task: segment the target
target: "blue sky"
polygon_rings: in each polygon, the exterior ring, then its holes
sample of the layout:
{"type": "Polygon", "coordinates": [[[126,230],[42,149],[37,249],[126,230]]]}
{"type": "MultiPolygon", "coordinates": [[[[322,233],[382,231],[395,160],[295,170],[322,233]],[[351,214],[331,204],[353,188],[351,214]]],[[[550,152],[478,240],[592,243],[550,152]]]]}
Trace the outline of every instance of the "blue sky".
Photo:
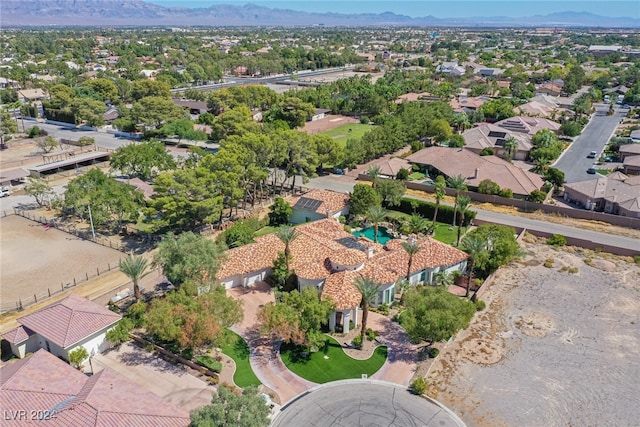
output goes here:
{"type": "Polygon", "coordinates": [[[317,12],[359,13],[368,12],[379,13],[389,11],[414,17],[432,15],[440,18],[455,17],[506,16],[517,17],[548,14],[554,12],[574,11],[579,12],[588,12],[604,16],[640,18],[640,1],[636,0],[563,0],[559,1],[547,0],[508,0],[496,1],[474,0],[461,0],[435,1],[427,0],[401,1],[389,0],[385,1],[367,0],[332,1],[305,0],[293,1],[250,0],[145,0],[163,6],[206,7],[216,4],[228,4],[243,5],[247,3],[252,3],[267,7],[317,12]]]}

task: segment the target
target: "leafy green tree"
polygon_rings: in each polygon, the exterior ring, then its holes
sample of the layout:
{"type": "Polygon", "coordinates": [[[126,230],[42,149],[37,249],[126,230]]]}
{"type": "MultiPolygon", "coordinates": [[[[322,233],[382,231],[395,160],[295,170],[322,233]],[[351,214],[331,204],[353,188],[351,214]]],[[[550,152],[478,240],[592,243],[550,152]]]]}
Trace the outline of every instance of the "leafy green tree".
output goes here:
{"type": "Polygon", "coordinates": [[[494,195],[499,193],[500,191],[500,186],[496,183],[493,181],[489,179],[484,179],[479,183],[477,191],[482,194],[494,195]]]}
{"type": "Polygon", "coordinates": [[[375,188],[380,196],[382,203],[385,207],[396,206],[400,205],[400,203],[406,191],[406,187],[402,181],[395,180],[391,179],[380,179],[375,188]]]}
{"type": "Polygon", "coordinates": [[[74,368],[80,369],[83,363],[89,356],[88,352],[83,346],[79,346],[68,354],[69,358],[69,362],[74,368]]]}
{"type": "Polygon", "coordinates": [[[287,269],[288,261],[286,256],[283,251],[279,251],[275,260],[274,258],[273,265],[271,275],[277,282],[281,290],[284,287],[288,279],[291,275],[291,272],[287,269]]]}
{"type": "Polygon", "coordinates": [[[107,108],[104,102],[88,98],[74,98],[71,102],[69,107],[71,112],[75,115],[77,121],[85,122],[89,126],[97,127],[104,124],[103,114],[106,112],[107,108]]]}
{"type": "Polygon", "coordinates": [[[485,117],[490,119],[493,121],[499,121],[516,115],[514,110],[513,105],[508,99],[504,98],[499,98],[487,102],[482,105],[479,110],[485,117]]]}
{"type": "Polygon", "coordinates": [[[129,334],[134,326],[134,322],[128,318],[124,316],[118,323],[115,327],[108,331],[105,337],[108,342],[118,347],[121,343],[128,341],[130,337],[129,334]]]}
{"type": "Polygon", "coordinates": [[[258,316],[261,326],[261,333],[274,335],[285,342],[289,342],[310,347],[319,347],[323,345],[326,338],[321,332],[322,325],[327,323],[329,315],[334,309],[333,302],[320,299],[318,291],[313,287],[304,287],[301,293],[296,290],[284,294],[280,303],[268,303],[260,309],[258,316]]]}
{"type": "Polygon", "coordinates": [[[420,247],[415,240],[411,241],[401,243],[402,247],[409,256],[407,268],[406,280],[410,282],[410,278],[414,256],[420,251],[420,247]]]}
{"type": "Polygon", "coordinates": [[[365,216],[366,220],[372,223],[374,228],[374,243],[378,243],[378,231],[379,223],[384,221],[387,215],[387,211],[383,208],[379,206],[372,206],[366,211],[365,216]]]}
{"type": "Polygon", "coordinates": [[[119,266],[122,273],[123,273],[132,281],[134,289],[134,297],[136,301],[140,301],[141,296],[140,292],[139,281],[148,274],[147,270],[148,262],[144,257],[130,255],[130,256],[120,261],[119,266]]]}
{"type": "Polygon", "coordinates": [[[547,194],[544,192],[540,190],[534,190],[527,196],[527,200],[531,202],[538,203],[543,203],[546,199],[547,194]]]}
{"type": "Polygon", "coordinates": [[[573,121],[566,121],[561,125],[559,130],[565,135],[570,137],[574,137],[579,135],[582,131],[583,127],[582,126],[579,122],[573,121]]]}
{"type": "Polygon", "coordinates": [[[369,307],[370,305],[377,297],[381,284],[374,281],[371,279],[360,276],[356,278],[354,285],[362,296],[362,305],[363,309],[361,331],[361,343],[365,341],[365,337],[367,326],[369,307]]]}
{"type": "Polygon", "coordinates": [[[225,329],[242,320],[243,314],[241,302],[227,295],[223,286],[213,286],[210,291],[202,294],[197,297],[193,297],[182,288],[171,292],[164,299],[154,299],[150,305],[146,320],[146,326],[147,332],[165,342],[176,342],[183,348],[195,348],[205,345],[214,345],[223,342],[225,329]]]}
{"type": "Polygon", "coordinates": [[[34,197],[37,204],[41,207],[45,206],[48,198],[54,194],[53,190],[45,179],[36,177],[29,177],[28,182],[24,189],[27,195],[34,197]]]}
{"type": "Polygon", "coordinates": [[[339,164],[343,157],[343,150],[336,140],[326,135],[320,134],[316,134],[311,137],[311,141],[315,148],[315,151],[318,157],[318,171],[322,172],[325,164],[335,165],[339,164]]]}
{"type": "Polygon", "coordinates": [[[449,139],[449,147],[457,148],[461,148],[465,146],[466,142],[464,136],[462,135],[457,134],[453,134],[449,139]]]}
{"type": "Polygon", "coordinates": [[[502,266],[507,264],[520,254],[521,250],[515,236],[515,231],[512,227],[497,225],[481,225],[469,233],[465,239],[475,238],[486,242],[487,251],[476,256],[475,262],[475,266],[485,277],[502,266]]]}
{"type": "Polygon", "coordinates": [[[191,411],[191,422],[190,427],[266,427],[270,425],[269,414],[269,408],[266,404],[264,399],[258,394],[258,390],[252,387],[244,389],[241,393],[236,393],[228,387],[224,386],[218,388],[217,393],[213,395],[211,404],[191,411]]]}
{"type": "Polygon", "coordinates": [[[63,109],[69,106],[75,96],[73,89],[66,85],[62,84],[56,84],[51,86],[48,91],[50,99],[48,104],[51,108],[58,109],[63,109]]]}
{"type": "Polygon", "coordinates": [[[448,292],[445,288],[427,286],[411,288],[405,293],[404,302],[406,308],[401,318],[401,324],[411,339],[415,341],[422,341],[433,342],[448,339],[459,330],[467,327],[476,310],[475,305],[471,302],[462,299],[448,292]]]}
{"type": "Polygon", "coordinates": [[[253,228],[245,221],[237,221],[221,235],[227,247],[231,248],[236,247],[242,246],[253,242],[254,232],[253,228]]]}
{"type": "Polygon", "coordinates": [[[158,251],[154,259],[154,264],[161,266],[165,276],[175,285],[181,285],[191,281],[198,286],[210,285],[214,282],[224,254],[221,246],[208,238],[189,232],[183,233],[177,236],[171,232],[166,235],[158,246],[158,251]]]}
{"type": "Polygon", "coordinates": [[[101,101],[116,101],[119,99],[118,94],[118,89],[116,85],[112,80],[103,78],[98,78],[96,79],[89,80],[83,83],[83,86],[90,88],[93,92],[97,94],[101,101]]]}
{"type": "Polygon", "coordinates": [[[148,180],[156,176],[159,172],[172,169],[176,167],[173,157],[167,152],[163,143],[157,140],[152,140],[140,143],[134,143],[120,147],[112,153],[110,162],[112,170],[118,170],[122,173],[131,177],[137,177],[143,180],[148,180]]]}
{"type": "Polygon", "coordinates": [[[373,206],[380,206],[381,202],[381,199],[378,193],[371,186],[364,184],[356,184],[353,189],[353,193],[351,195],[349,203],[350,214],[353,216],[362,216],[373,206]]]}
{"type": "Polygon", "coordinates": [[[545,173],[545,179],[556,187],[560,187],[564,184],[565,180],[565,176],[564,172],[556,168],[550,167],[545,173]]]}
{"type": "Polygon", "coordinates": [[[313,105],[305,102],[296,97],[286,97],[274,105],[265,115],[263,120],[267,123],[273,122],[281,120],[287,123],[290,129],[295,129],[304,126],[305,122],[310,119],[315,113],[315,109],[313,105]]]}
{"type": "Polygon", "coordinates": [[[162,125],[161,132],[169,136],[177,136],[179,141],[183,139],[204,141],[207,140],[207,132],[194,130],[194,123],[188,118],[183,118],[178,120],[162,125]]]}
{"type": "Polygon", "coordinates": [[[268,215],[269,219],[269,226],[277,226],[287,224],[291,215],[293,211],[292,206],[281,197],[276,197],[273,204],[270,206],[268,215]]]}
{"type": "Polygon", "coordinates": [[[37,146],[46,154],[49,153],[59,146],[59,144],[55,137],[51,136],[47,136],[46,138],[41,139],[36,142],[37,146]]]}
{"type": "Polygon", "coordinates": [[[186,111],[181,107],[175,104],[171,99],[157,96],[147,96],[135,102],[131,110],[131,114],[136,123],[148,126],[153,126],[158,127],[165,123],[181,119],[187,116],[186,111]]]}
{"type": "Polygon", "coordinates": [[[130,96],[134,101],[138,101],[146,97],[154,97],[171,98],[171,87],[167,83],[160,81],[156,81],[145,79],[139,79],[141,80],[136,80],[131,84],[130,91],[130,96]]]}
{"type": "MultiPolygon", "coordinates": [[[[4,135],[8,135],[13,134],[18,132],[18,127],[15,119],[12,118],[9,112],[5,111],[0,111],[0,137],[4,138],[4,135]]],[[[1,141],[4,142],[4,139],[1,141]]]]}
{"type": "Polygon", "coordinates": [[[447,141],[452,137],[453,133],[451,127],[448,122],[444,119],[434,119],[428,126],[428,135],[431,136],[436,143],[437,144],[447,141]]]}
{"type": "Polygon", "coordinates": [[[425,232],[429,228],[429,224],[427,220],[418,214],[412,214],[404,223],[402,228],[403,232],[410,234],[416,234],[425,232]]]}

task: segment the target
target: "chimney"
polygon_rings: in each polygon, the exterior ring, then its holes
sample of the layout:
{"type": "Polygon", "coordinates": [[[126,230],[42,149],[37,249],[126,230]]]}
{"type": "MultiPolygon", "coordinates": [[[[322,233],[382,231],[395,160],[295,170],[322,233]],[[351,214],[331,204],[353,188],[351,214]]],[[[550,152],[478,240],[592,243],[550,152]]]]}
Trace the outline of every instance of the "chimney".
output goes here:
{"type": "Polygon", "coordinates": [[[474,175],[474,179],[478,179],[479,172],[479,168],[475,168],[474,175]]]}
{"type": "Polygon", "coordinates": [[[368,258],[372,258],[374,254],[374,248],[373,246],[369,246],[368,248],[367,246],[367,256],[368,258]]]}

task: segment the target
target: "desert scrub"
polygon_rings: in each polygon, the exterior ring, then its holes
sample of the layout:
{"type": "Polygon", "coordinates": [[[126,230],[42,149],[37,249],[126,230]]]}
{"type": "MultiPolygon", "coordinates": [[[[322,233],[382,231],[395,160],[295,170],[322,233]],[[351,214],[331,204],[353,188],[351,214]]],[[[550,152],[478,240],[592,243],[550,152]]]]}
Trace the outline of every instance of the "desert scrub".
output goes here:
{"type": "Polygon", "coordinates": [[[578,273],[579,269],[576,267],[563,266],[560,270],[560,271],[565,272],[567,272],[571,274],[575,274],[578,273]]]}
{"type": "Polygon", "coordinates": [[[545,241],[549,245],[556,247],[562,246],[566,246],[567,242],[565,237],[562,235],[556,234],[554,234],[545,241]]]}
{"type": "Polygon", "coordinates": [[[419,377],[411,383],[411,390],[414,394],[419,395],[421,395],[425,393],[428,385],[428,381],[424,378],[423,377],[419,377]]]}
{"type": "Polygon", "coordinates": [[[593,259],[591,258],[586,258],[582,261],[584,261],[584,263],[590,266],[594,265],[593,264],[593,259]]]}
{"type": "Polygon", "coordinates": [[[552,268],[555,260],[552,258],[547,258],[544,263],[543,266],[547,268],[552,268]]]}

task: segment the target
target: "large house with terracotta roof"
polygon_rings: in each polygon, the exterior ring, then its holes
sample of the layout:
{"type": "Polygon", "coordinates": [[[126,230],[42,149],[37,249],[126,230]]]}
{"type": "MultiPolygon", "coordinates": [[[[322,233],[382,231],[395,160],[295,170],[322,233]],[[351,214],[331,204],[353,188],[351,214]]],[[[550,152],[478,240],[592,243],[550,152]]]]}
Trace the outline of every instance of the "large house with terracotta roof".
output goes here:
{"type": "MultiPolygon", "coordinates": [[[[384,246],[363,238],[357,238],[344,230],[344,226],[334,219],[324,219],[296,226],[297,236],[290,245],[292,257],[291,267],[297,276],[299,289],[312,285],[321,292],[321,299],[330,299],[336,307],[329,320],[330,329],[335,330],[336,325],[342,325],[343,332],[348,332],[350,319],[356,327],[358,323],[358,309],[362,297],[353,284],[358,276],[367,277],[382,284],[373,305],[394,302],[397,282],[406,277],[409,258],[399,239],[391,239],[384,246]]],[[[229,250],[226,259],[218,273],[218,280],[227,288],[251,285],[266,278],[279,252],[284,251],[284,245],[274,233],[256,238],[254,243],[229,250]]],[[[462,251],[428,237],[416,240],[421,250],[413,256],[410,284],[431,283],[435,274],[441,271],[465,271],[467,254],[462,251]]]]}
{"type": "Polygon", "coordinates": [[[348,200],[350,196],[346,193],[342,193],[326,190],[314,189],[298,197],[294,197],[290,202],[293,210],[290,220],[291,223],[296,224],[313,221],[325,218],[337,218],[347,215],[349,210],[348,200]]]}
{"type": "Polygon", "coordinates": [[[42,349],[26,358],[4,366],[0,370],[0,407],[4,410],[3,425],[10,426],[30,425],[87,427],[102,426],[132,426],[185,427],[189,425],[190,420],[188,412],[172,405],[150,392],[142,390],[140,386],[124,376],[107,368],[89,377],[42,349]]]}
{"type": "Polygon", "coordinates": [[[117,324],[122,316],[76,294],[72,294],[67,297],[32,313],[18,319],[20,325],[4,334],[2,338],[10,343],[13,354],[20,358],[39,349],[45,349],[49,352],[65,360],[69,361],[69,353],[80,347],[84,347],[90,356],[100,353],[109,348],[109,344],[106,340],[106,333],[117,324]]]}

